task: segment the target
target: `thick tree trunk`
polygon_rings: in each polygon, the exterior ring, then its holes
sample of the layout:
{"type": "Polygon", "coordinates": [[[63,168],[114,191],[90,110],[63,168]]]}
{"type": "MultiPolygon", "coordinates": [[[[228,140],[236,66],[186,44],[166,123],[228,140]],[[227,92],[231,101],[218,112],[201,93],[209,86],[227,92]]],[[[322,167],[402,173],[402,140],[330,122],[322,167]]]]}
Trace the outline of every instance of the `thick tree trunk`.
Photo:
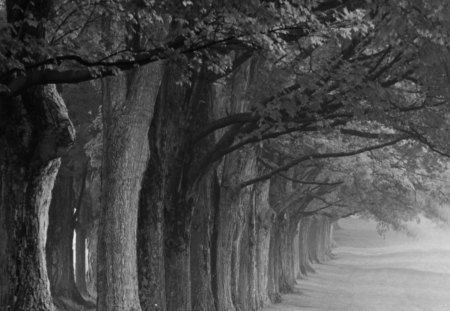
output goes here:
{"type": "Polygon", "coordinates": [[[301,218],[300,224],[299,235],[299,267],[301,274],[305,276],[309,273],[315,272],[310,263],[309,247],[308,243],[311,226],[312,221],[312,217],[301,218]]]}
{"type": "MultiPolygon", "coordinates": [[[[196,205],[196,201],[206,199],[199,196],[202,178],[208,178],[206,174],[212,171],[212,167],[199,167],[199,162],[208,150],[212,142],[208,138],[194,144],[191,140],[192,135],[200,128],[206,125],[210,118],[211,103],[210,98],[210,82],[206,78],[205,72],[203,70],[193,73],[190,88],[185,87],[184,98],[180,101],[175,97],[167,95],[174,92],[174,84],[178,78],[177,71],[171,73],[169,88],[166,91],[166,100],[164,104],[171,110],[165,110],[166,115],[177,112],[179,116],[172,116],[170,120],[166,120],[167,144],[162,151],[160,147],[160,155],[165,154],[168,159],[165,163],[164,170],[172,173],[164,175],[166,180],[164,212],[165,223],[164,227],[165,233],[166,302],[168,310],[190,311],[192,307],[191,268],[191,246],[192,218],[195,207],[203,209],[203,204],[196,205]]],[[[198,213],[208,213],[204,209],[198,213]]]]}
{"type": "Polygon", "coordinates": [[[292,292],[296,283],[295,255],[295,251],[294,244],[297,233],[299,218],[294,216],[290,216],[286,224],[283,228],[282,233],[282,241],[280,255],[281,253],[281,257],[280,282],[280,289],[281,293],[288,293],[292,292]]]}
{"type": "Polygon", "coordinates": [[[318,254],[317,256],[320,262],[324,262],[330,259],[331,251],[331,223],[329,218],[325,216],[320,216],[317,221],[318,225],[317,233],[318,235],[318,246],[317,250],[318,254]]]}
{"type": "Polygon", "coordinates": [[[314,263],[319,263],[321,262],[319,257],[320,241],[320,222],[318,218],[317,217],[313,217],[310,227],[308,236],[308,240],[307,242],[308,246],[309,260],[314,263]]]}
{"type": "Polygon", "coordinates": [[[332,230],[333,225],[331,219],[327,217],[324,217],[324,254],[325,260],[328,260],[332,258],[332,230]]]}
{"type": "MultiPolygon", "coordinates": [[[[221,186],[219,207],[215,225],[215,231],[217,235],[215,244],[216,248],[215,275],[214,283],[217,311],[228,310],[233,311],[239,308],[245,298],[253,286],[246,276],[254,273],[249,265],[254,265],[243,256],[250,255],[241,252],[249,249],[248,240],[242,244],[245,231],[248,239],[252,233],[247,231],[246,224],[251,213],[252,205],[251,198],[253,194],[253,185],[242,189],[237,188],[240,182],[250,179],[256,175],[255,151],[249,148],[245,148],[228,155],[222,160],[219,177],[221,186]],[[241,267],[241,261],[244,257],[248,264],[241,267]],[[248,290],[246,285],[251,286],[248,290]]],[[[218,84],[215,88],[215,97],[214,112],[215,118],[223,117],[229,113],[240,113],[248,110],[248,101],[244,100],[252,75],[253,64],[250,60],[233,73],[230,86],[231,92],[218,84]]],[[[216,131],[216,140],[222,139],[225,131],[216,131]]],[[[251,253],[257,251],[252,246],[251,253]]]]}
{"type": "Polygon", "coordinates": [[[281,237],[280,230],[279,226],[275,222],[271,228],[270,236],[269,253],[268,288],[268,294],[270,299],[272,303],[276,303],[281,302],[280,286],[279,282],[280,268],[279,262],[281,237]]]}
{"type": "Polygon", "coordinates": [[[246,220],[244,226],[242,237],[240,244],[239,278],[237,298],[237,305],[240,310],[258,310],[257,293],[258,289],[257,280],[258,282],[257,262],[257,220],[256,191],[254,186],[248,203],[246,220]]]}
{"type": "Polygon", "coordinates": [[[13,99],[2,98],[0,117],[0,230],[0,270],[1,286],[0,301],[6,310],[46,310],[53,310],[45,256],[45,247],[47,234],[48,210],[51,198],[51,192],[60,163],[59,157],[74,140],[74,131],[62,99],[57,92],[54,84],[37,88],[13,99]]]}
{"type": "Polygon", "coordinates": [[[250,211],[252,210],[253,192],[253,187],[248,187],[247,189],[243,189],[240,194],[238,212],[235,225],[235,232],[233,241],[232,262],[232,278],[231,282],[232,290],[232,295],[233,301],[237,310],[248,310],[249,306],[248,301],[248,295],[250,283],[249,278],[251,271],[249,271],[253,255],[249,243],[250,235],[249,230],[249,221],[250,211]]]}
{"type": "MultiPolygon", "coordinates": [[[[253,245],[251,244],[252,234],[253,234],[252,229],[251,222],[253,206],[252,202],[248,202],[249,204],[246,210],[243,211],[244,213],[242,221],[237,226],[241,229],[241,235],[238,246],[239,248],[237,255],[238,259],[237,265],[235,269],[238,269],[238,274],[236,277],[235,296],[236,306],[237,310],[252,310],[252,300],[250,296],[250,293],[253,287],[252,284],[253,267],[252,267],[255,258],[253,245]]],[[[250,201],[254,201],[251,197],[250,201]]]]}
{"type": "Polygon", "coordinates": [[[287,208],[282,203],[287,193],[290,193],[292,186],[290,182],[283,178],[275,175],[271,180],[269,192],[269,203],[274,212],[274,221],[270,231],[269,256],[268,292],[271,302],[276,303],[281,302],[281,291],[288,291],[288,285],[282,277],[282,257],[283,249],[286,245],[282,234],[286,234],[288,223],[288,215],[283,211],[287,208]]]}
{"type": "MultiPolygon", "coordinates": [[[[274,287],[274,290],[278,289],[280,293],[288,293],[292,292],[295,282],[295,276],[293,270],[292,254],[293,250],[292,245],[292,241],[293,237],[290,236],[289,227],[289,219],[287,219],[283,216],[279,216],[274,225],[275,230],[273,231],[274,235],[273,244],[271,247],[275,248],[273,261],[274,267],[274,276],[276,277],[273,281],[279,285],[274,287]]],[[[278,295],[275,291],[272,295],[278,295]]]]}
{"type": "Polygon", "coordinates": [[[221,185],[221,193],[218,217],[217,230],[217,241],[216,270],[216,274],[217,290],[216,294],[217,298],[217,310],[222,311],[235,310],[232,298],[231,287],[232,265],[232,247],[235,228],[232,219],[236,211],[232,210],[233,202],[237,199],[236,194],[231,191],[224,191],[224,187],[221,185]]]}
{"type": "Polygon", "coordinates": [[[213,292],[212,287],[212,270],[211,263],[212,239],[215,208],[217,204],[217,199],[218,187],[216,173],[211,171],[207,176],[204,177],[200,183],[199,192],[196,199],[192,225],[191,240],[191,265],[192,311],[214,311],[215,309],[213,292]]]}
{"type": "MultiPolygon", "coordinates": [[[[198,72],[193,73],[191,85],[180,84],[181,72],[175,65],[170,65],[166,68],[149,136],[151,156],[146,173],[145,185],[141,197],[140,244],[140,266],[145,270],[141,276],[141,297],[146,300],[144,307],[148,310],[155,310],[155,305],[168,310],[191,310],[191,264],[190,253],[191,223],[195,202],[195,193],[198,193],[198,180],[194,177],[200,172],[195,170],[195,163],[201,153],[198,146],[193,146],[190,135],[208,120],[208,102],[205,98],[209,85],[198,72]],[[164,275],[154,269],[163,264],[164,275]],[[144,298],[148,293],[152,299],[144,298]],[[161,301],[161,297],[165,297],[165,303],[161,301]]],[[[205,168],[198,168],[202,171],[199,176],[206,172],[205,168]]]]}
{"type": "Polygon", "coordinates": [[[162,179],[157,168],[158,164],[152,164],[156,159],[151,156],[150,161],[143,180],[140,199],[138,231],[138,260],[139,282],[139,290],[140,300],[143,310],[156,311],[166,311],[165,283],[164,256],[164,223],[162,195],[159,189],[162,179]]]}
{"type": "Polygon", "coordinates": [[[221,197],[219,210],[219,214],[217,252],[217,280],[217,307],[218,311],[237,310],[235,305],[239,289],[239,274],[240,254],[239,252],[245,215],[250,204],[251,186],[241,190],[235,187],[239,184],[241,180],[246,180],[255,175],[255,158],[253,150],[242,150],[231,155],[226,158],[223,169],[223,175],[221,185],[221,197]]]}
{"type": "Polygon", "coordinates": [[[147,135],[153,114],[153,110],[161,78],[162,63],[158,62],[127,72],[115,77],[105,79],[103,86],[103,128],[104,134],[103,147],[102,180],[102,215],[100,220],[98,250],[99,262],[103,263],[98,266],[98,310],[116,311],[132,311],[141,310],[138,291],[136,236],[139,193],[143,174],[148,160],[149,152],[147,135]]]}
{"type": "Polygon", "coordinates": [[[268,293],[269,265],[270,234],[270,232],[275,216],[275,212],[270,207],[268,199],[269,197],[269,193],[270,181],[267,181],[257,186],[255,195],[256,197],[256,208],[257,220],[256,224],[257,230],[257,243],[256,241],[257,249],[256,263],[257,269],[257,296],[256,300],[257,304],[257,310],[270,302],[268,293]]]}

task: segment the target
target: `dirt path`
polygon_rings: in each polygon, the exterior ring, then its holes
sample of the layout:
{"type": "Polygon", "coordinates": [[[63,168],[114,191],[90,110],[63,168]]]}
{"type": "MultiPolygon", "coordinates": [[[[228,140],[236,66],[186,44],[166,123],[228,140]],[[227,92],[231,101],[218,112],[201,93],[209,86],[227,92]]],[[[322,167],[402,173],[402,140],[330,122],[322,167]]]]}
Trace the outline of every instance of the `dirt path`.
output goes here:
{"type": "MultiPolygon", "coordinates": [[[[348,246],[340,247],[335,250],[336,258],[328,263],[314,266],[317,272],[300,281],[294,294],[284,296],[283,303],[264,309],[264,311],[276,310],[281,311],[307,310],[322,311],[328,310],[341,311],[450,311],[450,249],[426,243],[411,243],[390,245],[386,242],[371,239],[369,234],[360,233],[361,239],[356,242],[343,238],[340,242],[359,246],[348,246]],[[370,239],[364,243],[363,239],[370,239]]],[[[341,232],[345,235],[349,232],[341,232]]]]}

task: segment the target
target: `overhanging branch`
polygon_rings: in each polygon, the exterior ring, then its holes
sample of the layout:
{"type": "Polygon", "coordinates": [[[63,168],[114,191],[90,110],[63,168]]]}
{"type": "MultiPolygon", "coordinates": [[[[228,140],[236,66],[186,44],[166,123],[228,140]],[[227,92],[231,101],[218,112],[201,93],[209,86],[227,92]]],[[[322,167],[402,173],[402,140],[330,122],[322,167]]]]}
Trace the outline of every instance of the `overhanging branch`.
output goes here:
{"type": "MultiPolygon", "coordinates": [[[[341,184],[344,182],[331,182],[333,183],[325,182],[308,181],[296,179],[288,176],[287,175],[280,172],[276,174],[286,179],[295,183],[309,185],[315,185],[332,186],[336,186],[341,184]]],[[[273,165],[270,164],[260,157],[258,157],[258,161],[271,170],[276,169],[273,165]]]]}
{"type": "Polygon", "coordinates": [[[303,156],[288,163],[268,173],[256,178],[251,179],[240,184],[241,189],[242,188],[258,182],[263,181],[269,178],[278,173],[283,172],[296,165],[300,163],[308,160],[330,158],[334,158],[351,156],[366,152],[372,150],[379,149],[399,143],[399,142],[410,138],[410,136],[403,136],[396,139],[383,143],[346,152],[322,153],[312,154],[303,156]]]}

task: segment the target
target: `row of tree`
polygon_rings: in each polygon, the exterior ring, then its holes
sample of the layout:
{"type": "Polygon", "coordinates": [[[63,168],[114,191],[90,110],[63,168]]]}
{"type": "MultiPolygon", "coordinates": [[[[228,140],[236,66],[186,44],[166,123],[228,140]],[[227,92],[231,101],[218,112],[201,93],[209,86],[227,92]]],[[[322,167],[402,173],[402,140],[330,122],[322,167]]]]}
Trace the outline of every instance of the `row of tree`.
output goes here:
{"type": "Polygon", "coordinates": [[[438,156],[446,156],[448,134],[446,5],[445,1],[406,1],[399,3],[360,1],[213,1],[161,1],[22,1],[1,2],[4,17],[0,39],[0,101],[0,228],[1,302],[5,310],[52,310],[54,301],[59,307],[70,308],[72,303],[93,306],[94,295],[98,310],[255,310],[293,288],[297,274],[310,271],[309,260],[320,261],[329,253],[332,221],[357,213],[374,217],[385,227],[402,228],[402,223],[424,212],[432,219],[447,220],[446,212],[438,207],[445,201],[447,162],[438,156]],[[63,96],[67,102],[74,124],[69,118],[63,96]],[[71,248],[76,231],[76,251],[71,248]],[[76,256],[75,274],[71,263],[76,256]]]}

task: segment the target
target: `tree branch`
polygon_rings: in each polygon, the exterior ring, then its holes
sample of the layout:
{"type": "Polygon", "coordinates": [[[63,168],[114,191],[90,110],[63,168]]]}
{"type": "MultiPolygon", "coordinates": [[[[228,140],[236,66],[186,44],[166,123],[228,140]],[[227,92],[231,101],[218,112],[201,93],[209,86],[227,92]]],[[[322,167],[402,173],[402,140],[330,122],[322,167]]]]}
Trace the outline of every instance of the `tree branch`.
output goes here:
{"type": "Polygon", "coordinates": [[[346,152],[325,153],[321,154],[314,154],[303,156],[284,165],[268,173],[261,176],[244,182],[240,184],[241,189],[242,188],[247,186],[267,179],[280,172],[285,171],[294,166],[304,161],[316,159],[333,158],[352,156],[358,154],[366,152],[372,150],[378,149],[397,144],[399,142],[404,140],[409,139],[409,136],[405,136],[387,142],[367,147],[357,149],[352,151],[346,152]]]}
{"type": "Polygon", "coordinates": [[[397,134],[383,133],[378,133],[364,132],[359,130],[351,129],[340,129],[340,132],[345,135],[347,135],[365,138],[372,139],[387,139],[387,138],[391,139],[399,137],[399,135],[397,134]]]}
{"type": "Polygon", "coordinates": [[[236,114],[219,119],[214,121],[207,125],[199,131],[192,135],[191,142],[195,144],[197,142],[215,131],[228,126],[239,123],[255,122],[259,120],[259,117],[249,112],[247,113],[242,113],[236,114]]]}
{"type": "MultiPolygon", "coordinates": [[[[341,184],[344,182],[334,182],[332,183],[324,182],[308,181],[292,178],[280,172],[276,174],[286,179],[295,183],[303,184],[308,185],[317,185],[332,186],[336,186],[341,184]]],[[[260,157],[256,159],[263,164],[266,167],[272,170],[276,169],[274,166],[268,163],[260,157]]]]}

